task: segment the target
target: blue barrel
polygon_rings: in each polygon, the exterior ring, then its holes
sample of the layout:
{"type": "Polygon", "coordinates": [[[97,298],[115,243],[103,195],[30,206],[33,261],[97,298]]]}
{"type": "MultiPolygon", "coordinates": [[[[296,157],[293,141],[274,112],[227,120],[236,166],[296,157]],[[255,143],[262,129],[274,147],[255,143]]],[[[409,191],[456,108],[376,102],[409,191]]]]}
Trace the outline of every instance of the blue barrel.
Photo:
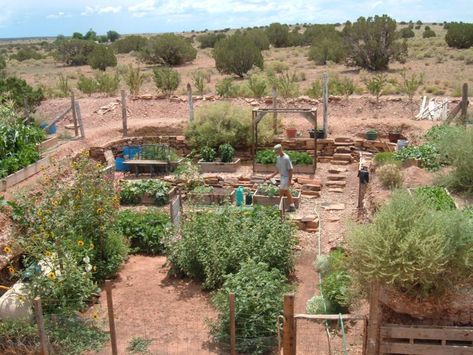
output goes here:
{"type": "Polygon", "coordinates": [[[117,157],[115,160],[115,170],[118,171],[122,172],[129,171],[129,166],[128,166],[125,164],[124,163],[125,159],[121,157],[117,157]]]}
{"type": "Polygon", "coordinates": [[[141,147],[139,146],[125,146],[123,149],[123,155],[127,157],[129,159],[133,159],[138,156],[141,152],[141,147]]]}
{"type": "Polygon", "coordinates": [[[52,135],[52,134],[56,134],[57,130],[56,123],[54,123],[48,128],[47,133],[47,134],[52,135]]]}

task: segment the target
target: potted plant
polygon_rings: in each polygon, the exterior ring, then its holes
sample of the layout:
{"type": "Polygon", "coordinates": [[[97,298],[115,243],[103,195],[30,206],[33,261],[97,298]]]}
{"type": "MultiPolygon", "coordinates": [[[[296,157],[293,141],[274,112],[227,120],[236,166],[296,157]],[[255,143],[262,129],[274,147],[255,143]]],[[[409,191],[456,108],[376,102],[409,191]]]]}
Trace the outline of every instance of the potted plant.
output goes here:
{"type": "Polygon", "coordinates": [[[310,138],[313,138],[318,137],[316,138],[321,139],[325,138],[325,133],[324,129],[320,129],[314,130],[316,129],[311,129],[310,128],[309,133],[310,138]]]}
{"type": "Polygon", "coordinates": [[[366,132],[366,139],[369,140],[376,140],[378,137],[378,132],[376,130],[372,129],[367,131],[366,132]]]}
{"type": "Polygon", "coordinates": [[[285,128],[287,138],[292,139],[292,138],[296,138],[297,134],[297,129],[293,126],[289,126],[285,128]]]}
{"type": "Polygon", "coordinates": [[[201,158],[198,162],[200,171],[202,173],[223,172],[234,173],[239,169],[240,165],[240,159],[235,159],[235,149],[229,144],[221,144],[218,150],[219,154],[219,159],[217,159],[217,155],[215,149],[208,147],[204,147],[201,151],[201,158]]]}

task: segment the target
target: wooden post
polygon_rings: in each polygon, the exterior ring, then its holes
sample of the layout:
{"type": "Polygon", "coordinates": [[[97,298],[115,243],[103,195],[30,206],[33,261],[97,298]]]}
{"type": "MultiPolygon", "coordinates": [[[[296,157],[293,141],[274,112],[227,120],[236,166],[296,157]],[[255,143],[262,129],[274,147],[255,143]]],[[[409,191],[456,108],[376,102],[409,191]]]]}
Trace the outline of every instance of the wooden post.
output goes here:
{"type": "Polygon", "coordinates": [[[382,318],[382,313],[379,300],[380,292],[380,285],[378,281],[376,281],[371,284],[370,297],[369,295],[370,303],[369,318],[368,322],[367,337],[367,348],[366,355],[378,355],[380,346],[380,330],[382,318]]]}
{"type": "Polygon", "coordinates": [[[464,83],[462,87],[462,96],[461,115],[461,120],[463,125],[466,125],[467,123],[467,111],[469,102],[468,101],[468,84],[466,83],[464,83]]]}
{"type": "Polygon", "coordinates": [[[84,127],[81,115],[80,107],[79,102],[76,102],[76,109],[77,121],[78,121],[81,138],[85,138],[85,134],[84,127]]]}
{"type": "Polygon", "coordinates": [[[117,343],[116,331],[115,327],[114,314],[113,306],[112,291],[112,283],[110,280],[106,280],[105,285],[107,301],[108,315],[109,321],[110,335],[111,339],[112,353],[113,355],[117,355],[118,354],[117,343]]]}
{"type": "Polygon", "coordinates": [[[189,123],[192,123],[194,120],[194,112],[193,103],[192,88],[190,84],[188,82],[187,87],[188,96],[189,112],[189,123]]]}
{"type": "MultiPolygon", "coordinates": [[[[272,107],[273,109],[277,109],[277,90],[275,86],[273,86],[272,89],[272,107]]],[[[276,136],[278,132],[278,116],[277,112],[273,112],[273,131],[276,136]]]]}
{"type": "Polygon", "coordinates": [[[235,310],[235,294],[230,292],[229,296],[230,326],[230,354],[232,355],[236,355],[236,331],[235,310]]]}
{"type": "Polygon", "coordinates": [[[296,355],[296,338],[295,329],[294,306],[294,294],[284,294],[284,313],[283,336],[283,355],[296,355]]]}
{"type": "Polygon", "coordinates": [[[328,85],[328,75],[326,72],[323,76],[323,122],[324,138],[327,138],[328,130],[328,100],[329,96],[328,85]]]}
{"type": "Polygon", "coordinates": [[[41,355],[48,355],[49,353],[47,336],[45,331],[43,315],[41,300],[38,296],[34,300],[34,305],[35,317],[38,329],[38,331],[40,339],[41,355]]]}
{"type": "Polygon", "coordinates": [[[24,112],[25,118],[24,120],[25,122],[29,122],[30,118],[29,113],[29,109],[28,100],[26,96],[24,99],[24,112]]]}
{"type": "Polygon", "coordinates": [[[74,93],[71,89],[71,105],[73,120],[75,134],[76,138],[79,134],[78,124],[77,120],[76,105],[74,93]]]}
{"type": "Polygon", "coordinates": [[[123,134],[124,137],[128,136],[127,117],[127,112],[126,95],[125,90],[121,90],[121,102],[122,114],[123,134]]]}

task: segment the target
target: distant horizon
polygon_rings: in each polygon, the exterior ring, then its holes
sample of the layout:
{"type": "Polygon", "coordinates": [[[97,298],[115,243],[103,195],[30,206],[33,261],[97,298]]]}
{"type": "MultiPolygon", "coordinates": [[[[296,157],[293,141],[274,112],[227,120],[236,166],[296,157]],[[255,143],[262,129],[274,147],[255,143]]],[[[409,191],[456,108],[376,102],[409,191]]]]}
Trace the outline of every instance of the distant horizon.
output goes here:
{"type": "Polygon", "coordinates": [[[343,23],[347,21],[354,21],[361,16],[367,17],[386,14],[397,21],[421,20],[426,23],[461,22],[473,22],[473,7],[470,0],[454,0],[447,2],[439,0],[293,0],[289,3],[281,0],[201,0],[197,2],[190,0],[83,0],[80,4],[69,1],[50,0],[43,3],[36,0],[25,0],[18,2],[0,0],[1,11],[0,16],[0,39],[5,40],[40,38],[53,38],[59,35],[71,36],[73,32],[86,32],[91,28],[101,35],[111,29],[123,34],[149,34],[169,32],[213,31],[226,28],[234,29],[268,25],[274,22],[291,24],[302,23],[343,23]]]}

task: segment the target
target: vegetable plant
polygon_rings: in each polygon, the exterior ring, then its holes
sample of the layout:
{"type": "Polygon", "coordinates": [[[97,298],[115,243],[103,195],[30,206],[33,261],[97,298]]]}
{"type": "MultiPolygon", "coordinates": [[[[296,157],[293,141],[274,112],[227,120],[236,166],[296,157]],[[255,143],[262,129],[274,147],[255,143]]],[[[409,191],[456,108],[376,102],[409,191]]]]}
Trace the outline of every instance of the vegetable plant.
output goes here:
{"type": "MultiPolygon", "coordinates": [[[[313,165],[313,156],[306,152],[292,151],[286,151],[286,153],[290,158],[293,165],[313,165]]],[[[264,150],[256,152],[256,163],[268,165],[272,164],[276,164],[276,155],[274,151],[267,149],[269,150],[264,150]]]]}
{"type": "Polygon", "coordinates": [[[216,153],[215,149],[211,148],[212,147],[204,146],[200,151],[201,156],[203,161],[206,162],[211,162],[215,161],[216,157],[216,153]]]}
{"type": "Polygon", "coordinates": [[[120,200],[122,204],[127,205],[134,205],[139,204],[142,198],[146,195],[152,196],[155,200],[155,204],[159,206],[165,205],[168,201],[169,184],[160,180],[150,180],[136,180],[124,181],[120,182],[120,200]]]}
{"type": "Polygon", "coordinates": [[[441,167],[441,163],[439,151],[437,147],[431,143],[426,143],[419,146],[409,146],[395,152],[394,155],[395,159],[402,161],[405,161],[411,159],[415,159],[419,160],[423,168],[432,171],[438,170],[441,167]]]}
{"type": "Polygon", "coordinates": [[[433,208],[437,210],[452,210],[456,208],[454,201],[452,198],[443,187],[435,186],[430,186],[426,187],[420,187],[415,190],[416,195],[426,200],[427,203],[433,208]]]}
{"type": "Polygon", "coordinates": [[[221,144],[219,148],[219,154],[222,162],[227,163],[233,162],[235,154],[235,149],[229,144],[221,144]]]}

